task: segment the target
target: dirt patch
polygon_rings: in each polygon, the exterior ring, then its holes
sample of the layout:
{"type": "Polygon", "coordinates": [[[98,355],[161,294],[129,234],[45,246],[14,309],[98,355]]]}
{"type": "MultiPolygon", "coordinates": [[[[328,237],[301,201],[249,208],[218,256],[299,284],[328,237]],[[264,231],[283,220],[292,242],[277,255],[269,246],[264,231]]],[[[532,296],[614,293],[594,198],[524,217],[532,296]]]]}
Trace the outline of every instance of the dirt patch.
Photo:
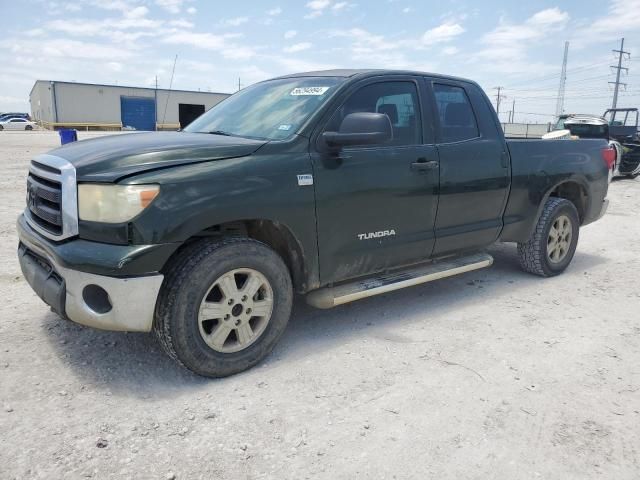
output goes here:
{"type": "Polygon", "coordinates": [[[151,335],[101,332],[60,320],[40,301],[22,279],[16,257],[15,219],[24,207],[25,181],[29,158],[58,144],[57,135],[48,132],[0,133],[0,290],[0,470],[3,478],[197,478],[236,479],[250,478],[297,479],[412,478],[465,479],[489,478],[640,479],[640,179],[615,181],[610,188],[611,211],[600,221],[583,229],[574,262],[563,276],[542,280],[519,271],[514,245],[499,245],[491,249],[496,264],[490,268],[325,311],[314,310],[298,298],[288,330],[272,355],[256,369],[222,380],[204,380],[178,367],[161,352],[151,335]]]}

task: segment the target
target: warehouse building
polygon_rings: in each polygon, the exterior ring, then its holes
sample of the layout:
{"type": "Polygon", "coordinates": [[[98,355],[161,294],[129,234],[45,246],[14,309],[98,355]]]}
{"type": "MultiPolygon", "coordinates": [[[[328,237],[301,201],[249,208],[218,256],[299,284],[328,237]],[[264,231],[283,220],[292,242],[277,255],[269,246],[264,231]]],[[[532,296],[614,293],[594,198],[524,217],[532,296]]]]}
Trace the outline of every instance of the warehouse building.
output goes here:
{"type": "Polygon", "coordinates": [[[147,88],[41,80],[37,80],[30,93],[31,118],[46,128],[68,128],[95,129],[176,130],[183,127],[228,96],[229,94],[206,92],[147,88]]]}

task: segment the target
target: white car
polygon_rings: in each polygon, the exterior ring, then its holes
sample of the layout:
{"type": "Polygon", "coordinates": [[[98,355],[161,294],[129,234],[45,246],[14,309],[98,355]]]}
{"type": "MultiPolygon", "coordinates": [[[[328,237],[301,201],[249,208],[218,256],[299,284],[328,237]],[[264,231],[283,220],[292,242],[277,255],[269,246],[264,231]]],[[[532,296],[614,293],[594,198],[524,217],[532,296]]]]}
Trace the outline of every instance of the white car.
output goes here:
{"type": "Polygon", "coordinates": [[[0,130],[33,130],[36,128],[36,124],[30,121],[23,118],[10,118],[0,122],[0,130]]]}

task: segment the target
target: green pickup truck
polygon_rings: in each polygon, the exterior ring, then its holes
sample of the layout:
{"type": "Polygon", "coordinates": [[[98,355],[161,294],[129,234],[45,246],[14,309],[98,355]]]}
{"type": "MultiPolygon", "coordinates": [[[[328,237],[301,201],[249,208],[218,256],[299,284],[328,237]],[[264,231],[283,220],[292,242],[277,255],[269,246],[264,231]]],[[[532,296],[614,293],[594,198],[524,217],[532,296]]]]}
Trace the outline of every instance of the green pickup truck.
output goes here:
{"type": "Polygon", "coordinates": [[[108,330],[155,332],[168,355],[198,374],[215,377],[233,374],[255,365],[273,349],[289,319],[294,292],[305,295],[311,305],[324,308],[488,266],[494,261],[483,249],[498,241],[516,243],[523,270],[545,277],[560,274],[573,259],[580,227],[599,219],[606,211],[610,171],[615,155],[604,140],[506,140],[489,99],[474,81],[411,71],[337,70],[290,75],[255,84],[224,100],[180,132],[120,134],[74,143],[33,158],[27,180],[27,207],[18,220],[20,265],[29,285],[58,315],[85,325],[108,330]]]}

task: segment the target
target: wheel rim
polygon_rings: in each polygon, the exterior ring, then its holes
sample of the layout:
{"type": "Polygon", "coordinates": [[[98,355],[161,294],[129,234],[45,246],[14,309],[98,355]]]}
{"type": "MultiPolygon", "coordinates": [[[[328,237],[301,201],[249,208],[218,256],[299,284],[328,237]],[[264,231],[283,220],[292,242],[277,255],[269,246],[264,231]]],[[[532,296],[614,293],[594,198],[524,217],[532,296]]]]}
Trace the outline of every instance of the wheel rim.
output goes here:
{"type": "Polygon", "coordinates": [[[222,275],[211,285],[201,303],[198,314],[198,323],[201,336],[210,348],[220,353],[232,353],[245,349],[255,342],[265,330],[270,320],[273,309],[273,291],[271,285],[264,275],[254,269],[244,268],[230,271],[222,275]]]}
{"type": "Polygon", "coordinates": [[[569,251],[572,238],[572,221],[565,215],[561,215],[554,221],[549,232],[547,244],[547,255],[549,260],[553,263],[558,263],[564,260],[569,251]]]}

